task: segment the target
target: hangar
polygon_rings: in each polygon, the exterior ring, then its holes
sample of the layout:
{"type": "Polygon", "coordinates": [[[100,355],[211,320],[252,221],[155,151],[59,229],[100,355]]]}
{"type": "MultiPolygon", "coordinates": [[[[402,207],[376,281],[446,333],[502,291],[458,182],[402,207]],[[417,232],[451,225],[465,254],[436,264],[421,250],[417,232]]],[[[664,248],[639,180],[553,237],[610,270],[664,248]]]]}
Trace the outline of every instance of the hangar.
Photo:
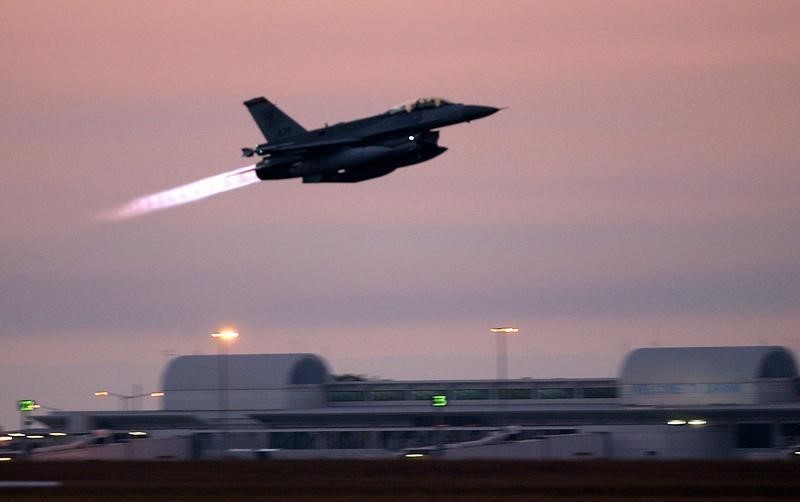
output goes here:
{"type": "Polygon", "coordinates": [[[387,456],[416,449],[447,450],[445,458],[470,458],[470,454],[506,458],[751,458],[789,455],[800,440],[800,396],[796,363],[790,351],[777,346],[724,347],[641,348],[626,355],[617,378],[470,380],[337,380],[322,357],[312,354],[247,354],[178,356],[169,362],[161,379],[165,394],[161,410],[109,412],[85,411],[54,412],[34,418],[51,429],[75,433],[104,428],[114,432],[145,431],[152,437],[191,437],[191,457],[201,458],[222,451],[263,449],[278,450],[290,457],[349,456],[387,456]],[[494,435],[503,430],[512,431],[498,439],[494,435]],[[466,445],[456,451],[448,445],[466,445]]]}

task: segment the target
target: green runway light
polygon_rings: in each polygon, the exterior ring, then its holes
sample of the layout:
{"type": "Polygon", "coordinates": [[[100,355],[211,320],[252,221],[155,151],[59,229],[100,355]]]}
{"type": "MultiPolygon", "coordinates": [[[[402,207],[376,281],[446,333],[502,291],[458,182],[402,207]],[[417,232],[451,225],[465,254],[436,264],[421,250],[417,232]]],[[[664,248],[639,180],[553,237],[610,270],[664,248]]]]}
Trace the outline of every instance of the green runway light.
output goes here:
{"type": "Polygon", "coordinates": [[[447,401],[447,397],[444,395],[435,395],[433,396],[432,397],[432,406],[437,407],[447,406],[448,402],[447,401]]]}

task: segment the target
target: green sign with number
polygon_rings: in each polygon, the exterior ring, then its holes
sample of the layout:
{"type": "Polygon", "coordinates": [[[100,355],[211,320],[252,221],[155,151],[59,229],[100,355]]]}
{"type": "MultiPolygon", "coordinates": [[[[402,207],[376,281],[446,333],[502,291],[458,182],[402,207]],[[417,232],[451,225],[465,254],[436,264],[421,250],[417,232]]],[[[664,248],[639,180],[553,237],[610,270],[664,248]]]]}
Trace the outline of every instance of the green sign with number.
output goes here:
{"type": "Polygon", "coordinates": [[[36,407],[36,400],[19,400],[17,403],[18,407],[18,411],[23,412],[28,412],[33,411],[36,407]]]}
{"type": "Polygon", "coordinates": [[[437,407],[447,406],[448,402],[447,401],[447,397],[444,395],[433,395],[432,398],[432,406],[437,407]]]}

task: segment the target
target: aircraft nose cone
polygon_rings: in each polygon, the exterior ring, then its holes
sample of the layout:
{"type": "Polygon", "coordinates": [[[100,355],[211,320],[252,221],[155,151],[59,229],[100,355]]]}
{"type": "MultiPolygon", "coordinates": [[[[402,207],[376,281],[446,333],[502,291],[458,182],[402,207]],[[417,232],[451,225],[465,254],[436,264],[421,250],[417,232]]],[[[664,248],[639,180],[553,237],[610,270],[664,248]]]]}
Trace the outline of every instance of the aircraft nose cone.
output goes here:
{"type": "Polygon", "coordinates": [[[463,112],[464,119],[468,121],[477,119],[485,117],[495,113],[500,109],[491,106],[475,105],[465,105],[462,114],[463,112]]]}

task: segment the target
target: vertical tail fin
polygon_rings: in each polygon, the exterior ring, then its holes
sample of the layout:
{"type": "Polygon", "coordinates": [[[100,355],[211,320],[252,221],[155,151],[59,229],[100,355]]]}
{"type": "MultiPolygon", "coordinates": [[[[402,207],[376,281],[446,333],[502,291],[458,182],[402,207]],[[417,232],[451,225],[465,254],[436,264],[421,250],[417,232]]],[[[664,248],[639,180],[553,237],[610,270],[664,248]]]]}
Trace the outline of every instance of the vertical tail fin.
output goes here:
{"type": "Polygon", "coordinates": [[[264,135],[268,142],[279,142],[296,135],[306,132],[304,128],[295,121],[276,106],[263,97],[257,97],[244,102],[258,126],[264,135]]]}

